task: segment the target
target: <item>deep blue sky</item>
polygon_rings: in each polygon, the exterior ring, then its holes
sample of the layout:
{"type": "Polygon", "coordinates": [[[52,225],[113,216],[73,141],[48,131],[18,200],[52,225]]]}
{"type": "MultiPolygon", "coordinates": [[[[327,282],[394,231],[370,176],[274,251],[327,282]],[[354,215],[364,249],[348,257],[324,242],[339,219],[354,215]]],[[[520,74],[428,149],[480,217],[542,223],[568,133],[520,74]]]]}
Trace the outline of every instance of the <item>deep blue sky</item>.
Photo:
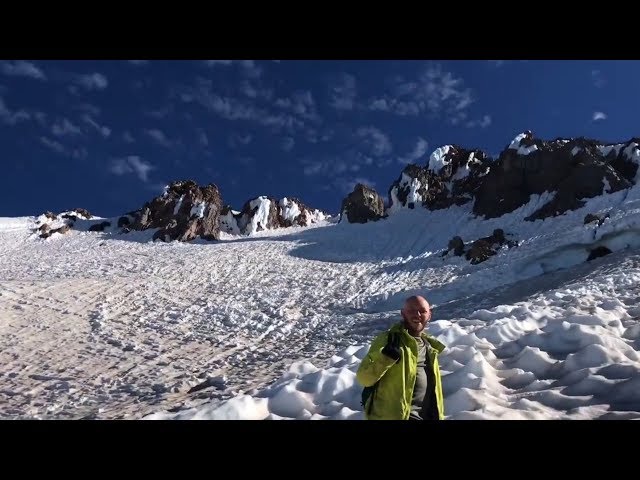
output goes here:
{"type": "Polygon", "coordinates": [[[100,216],[111,216],[135,209],[161,192],[168,181],[192,178],[201,184],[216,183],[224,200],[238,210],[247,199],[260,195],[297,197],[310,206],[337,213],[343,197],[361,180],[385,195],[408,161],[424,165],[433,149],[446,144],[482,149],[495,156],[520,132],[529,129],[539,138],[586,136],[612,142],[640,136],[638,84],[640,61],[321,61],[184,60],[178,61],[42,61],[0,60],[0,134],[4,179],[0,195],[0,216],[19,216],[82,207],[100,216]]]}

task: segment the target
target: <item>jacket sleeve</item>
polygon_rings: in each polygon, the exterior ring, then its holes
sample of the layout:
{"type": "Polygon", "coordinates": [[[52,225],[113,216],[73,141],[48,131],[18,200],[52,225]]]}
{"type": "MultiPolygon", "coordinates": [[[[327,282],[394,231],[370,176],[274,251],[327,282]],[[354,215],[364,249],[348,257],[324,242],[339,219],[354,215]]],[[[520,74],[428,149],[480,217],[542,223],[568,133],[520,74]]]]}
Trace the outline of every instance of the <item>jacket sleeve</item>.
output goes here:
{"type": "Polygon", "coordinates": [[[392,358],[388,357],[381,352],[387,341],[387,333],[385,332],[374,339],[367,354],[363,359],[356,373],[356,380],[364,387],[372,386],[379,380],[396,361],[392,358]]]}

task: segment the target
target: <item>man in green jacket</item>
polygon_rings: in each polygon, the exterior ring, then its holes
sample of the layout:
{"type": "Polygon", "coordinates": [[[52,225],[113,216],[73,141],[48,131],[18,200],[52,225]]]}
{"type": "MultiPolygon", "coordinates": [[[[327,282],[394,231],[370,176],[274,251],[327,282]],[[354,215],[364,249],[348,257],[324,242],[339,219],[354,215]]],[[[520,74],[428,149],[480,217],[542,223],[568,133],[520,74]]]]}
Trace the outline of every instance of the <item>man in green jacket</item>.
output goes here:
{"type": "Polygon", "coordinates": [[[372,420],[409,420],[444,420],[444,405],[441,376],[438,360],[438,356],[446,346],[423,330],[431,318],[431,310],[428,302],[422,296],[412,296],[407,299],[401,311],[403,321],[396,324],[374,339],[356,374],[357,381],[364,387],[374,387],[364,406],[366,418],[372,420]]]}

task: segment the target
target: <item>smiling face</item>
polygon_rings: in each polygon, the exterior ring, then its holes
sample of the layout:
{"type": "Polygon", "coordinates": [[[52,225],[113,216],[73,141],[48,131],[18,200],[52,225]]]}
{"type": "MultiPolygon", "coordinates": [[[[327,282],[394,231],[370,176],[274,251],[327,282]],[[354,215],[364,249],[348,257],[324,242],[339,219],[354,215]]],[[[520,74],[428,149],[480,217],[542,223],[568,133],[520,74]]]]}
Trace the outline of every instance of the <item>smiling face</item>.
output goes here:
{"type": "Polygon", "coordinates": [[[429,303],[422,297],[418,296],[408,298],[404,306],[401,311],[405,326],[411,335],[418,336],[424,329],[431,318],[431,311],[429,303]]]}

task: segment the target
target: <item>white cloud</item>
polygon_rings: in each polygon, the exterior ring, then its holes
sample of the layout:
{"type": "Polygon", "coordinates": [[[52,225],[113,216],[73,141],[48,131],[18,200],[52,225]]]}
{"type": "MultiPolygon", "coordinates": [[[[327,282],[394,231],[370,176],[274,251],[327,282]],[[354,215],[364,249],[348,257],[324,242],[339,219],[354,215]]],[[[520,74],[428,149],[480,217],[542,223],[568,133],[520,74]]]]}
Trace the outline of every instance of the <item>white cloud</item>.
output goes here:
{"type": "Polygon", "coordinates": [[[250,98],[255,98],[258,96],[258,92],[256,88],[247,81],[243,81],[240,86],[240,89],[243,94],[250,98]]]}
{"type": "Polygon", "coordinates": [[[403,164],[407,164],[412,163],[421,158],[427,153],[429,145],[427,141],[420,137],[419,137],[413,149],[407,156],[399,158],[399,163],[403,164]]]}
{"type": "Polygon", "coordinates": [[[48,80],[42,70],[35,66],[33,63],[24,61],[17,61],[15,62],[2,62],[2,71],[5,75],[16,76],[20,76],[32,78],[44,81],[48,80]]]}
{"type": "Polygon", "coordinates": [[[297,91],[291,94],[291,96],[286,98],[278,98],[274,103],[275,106],[291,112],[297,116],[317,123],[322,121],[316,111],[316,105],[311,92],[307,90],[304,91],[297,91]]]}
{"type": "Polygon", "coordinates": [[[321,175],[326,177],[331,181],[339,176],[349,172],[354,172],[362,170],[370,170],[373,168],[380,168],[388,165],[392,163],[391,157],[376,157],[368,155],[353,149],[350,149],[338,156],[325,154],[311,156],[303,158],[300,162],[303,167],[303,172],[305,176],[321,175]]]}
{"type": "Polygon", "coordinates": [[[63,118],[62,121],[55,122],[52,126],[52,133],[56,136],[74,135],[78,135],[82,133],[80,128],[74,124],[66,118],[63,118]]]}
{"type": "Polygon", "coordinates": [[[147,60],[128,60],[128,61],[131,65],[138,66],[145,66],[149,64],[149,61],[147,60]]]}
{"type": "Polygon", "coordinates": [[[480,127],[481,128],[486,128],[491,125],[492,121],[491,116],[489,115],[484,115],[482,119],[478,120],[474,120],[467,122],[466,126],[470,128],[480,127]]]}
{"type": "Polygon", "coordinates": [[[607,115],[603,112],[602,112],[596,111],[598,112],[594,112],[593,115],[592,120],[595,121],[603,120],[607,119],[607,115]]]}
{"type": "Polygon", "coordinates": [[[97,73],[82,75],[77,76],[76,80],[78,84],[82,86],[88,90],[100,90],[105,89],[108,85],[108,80],[103,74],[97,73]]]}
{"type": "Polygon", "coordinates": [[[252,142],[253,136],[247,133],[242,134],[235,133],[229,136],[228,143],[230,147],[236,147],[242,145],[242,146],[247,145],[252,142]]]}
{"type": "Polygon", "coordinates": [[[86,158],[88,154],[87,150],[83,147],[76,148],[71,150],[66,148],[59,142],[55,140],[50,139],[46,137],[40,137],[41,143],[53,151],[59,154],[77,159],[81,159],[86,158]]]}
{"type": "Polygon", "coordinates": [[[330,88],[330,106],[337,110],[352,110],[354,107],[355,99],[357,94],[356,87],[356,80],[354,76],[346,73],[343,73],[337,81],[330,88]]]}
{"type": "Polygon", "coordinates": [[[122,136],[123,140],[127,143],[134,143],[135,141],[135,140],[129,131],[125,131],[122,136]]]}
{"type": "Polygon", "coordinates": [[[206,60],[202,63],[209,67],[226,66],[224,67],[230,66],[235,64],[241,66],[242,70],[244,74],[251,78],[259,78],[262,74],[262,69],[258,66],[257,66],[253,60],[206,60]]]}
{"type": "Polygon", "coordinates": [[[263,109],[258,108],[251,104],[232,97],[224,97],[212,92],[212,83],[210,80],[199,78],[197,87],[187,89],[177,94],[185,102],[194,102],[199,104],[208,110],[228,120],[247,120],[255,122],[268,127],[272,127],[277,130],[284,129],[291,131],[297,129],[301,129],[305,126],[303,121],[288,113],[279,113],[275,114],[263,109]]]}
{"type": "Polygon", "coordinates": [[[117,175],[122,175],[130,173],[135,173],[141,181],[146,182],[148,181],[148,175],[151,170],[156,169],[153,165],[143,160],[138,156],[132,155],[123,158],[117,158],[112,160],[109,168],[111,172],[117,175]]]}
{"type": "Polygon", "coordinates": [[[171,147],[172,143],[166,136],[162,130],[156,129],[148,129],[144,131],[160,145],[167,148],[171,147]]]}
{"type": "Polygon", "coordinates": [[[58,153],[62,154],[66,154],[66,150],[64,146],[59,142],[54,140],[49,139],[46,137],[40,137],[40,141],[46,146],[48,147],[52,150],[58,153]]]}
{"type": "Polygon", "coordinates": [[[388,111],[392,110],[389,104],[385,98],[378,98],[378,99],[371,100],[369,104],[369,109],[371,110],[388,111]]]}
{"type": "Polygon", "coordinates": [[[242,65],[244,73],[251,78],[259,78],[262,74],[262,68],[256,65],[253,60],[241,60],[240,63],[242,65]]]}
{"type": "Polygon", "coordinates": [[[605,86],[606,82],[606,81],[601,71],[597,70],[592,70],[591,74],[592,82],[593,80],[593,85],[597,88],[601,88],[605,86]]]}
{"type": "Polygon", "coordinates": [[[369,126],[367,127],[359,127],[355,134],[361,139],[363,144],[369,149],[370,153],[376,156],[388,155],[392,150],[392,145],[389,137],[376,127],[369,126]]]}
{"type": "Polygon", "coordinates": [[[505,64],[505,60],[490,60],[488,61],[496,67],[500,67],[505,64]]]}
{"type": "Polygon", "coordinates": [[[424,113],[435,118],[442,116],[445,120],[454,125],[459,123],[467,118],[467,110],[474,100],[471,90],[465,87],[463,79],[456,77],[453,73],[443,70],[439,63],[426,68],[414,79],[406,79],[400,76],[391,79],[391,92],[379,97],[370,99],[367,103],[368,109],[391,112],[397,115],[418,115],[424,113]]]}
{"type": "Polygon", "coordinates": [[[291,151],[295,145],[295,140],[291,137],[285,137],[282,142],[282,149],[287,152],[291,151]]]}
{"type": "Polygon", "coordinates": [[[327,157],[325,158],[314,159],[308,158],[303,158],[301,162],[303,166],[303,173],[307,176],[318,175],[322,174],[327,175],[331,172],[332,166],[334,164],[334,160],[327,157]]]}
{"type": "Polygon", "coordinates": [[[209,140],[207,135],[206,132],[201,130],[199,133],[199,143],[204,146],[208,146],[209,144],[209,140]]]}
{"type": "Polygon", "coordinates": [[[0,120],[7,125],[14,125],[21,121],[27,120],[31,118],[31,116],[27,111],[21,110],[13,112],[8,108],[4,102],[4,101],[0,96],[0,120]]]}
{"type": "Polygon", "coordinates": [[[110,136],[111,132],[110,128],[106,126],[102,126],[95,122],[90,115],[86,114],[82,116],[83,120],[97,130],[102,136],[106,138],[110,136]]]}
{"type": "Polygon", "coordinates": [[[172,104],[168,104],[167,106],[159,108],[155,110],[148,110],[144,112],[145,114],[151,117],[161,119],[165,118],[172,113],[174,109],[172,104]]]}
{"type": "MultiPolygon", "coordinates": [[[[45,128],[47,127],[47,123],[46,119],[47,117],[46,113],[40,111],[36,111],[33,115],[36,120],[41,126],[45,128]]],[[[0,98],[0,109],[1,107],[2,101],[0,98]]]]}
{"type": "Polygon", "coordinates": [[[89,114],[93,116],[98,116],[101,114],[101,110],[98,106],[88,103],[83,103],[76,106],[75,109],[89,114]]]}
{"type": "Polygon", "coordinates": [[[231,60],[205,60],[204,63],[205,65],[210,67],[221,66],[229,66],[234,62],[231,60]]]}

